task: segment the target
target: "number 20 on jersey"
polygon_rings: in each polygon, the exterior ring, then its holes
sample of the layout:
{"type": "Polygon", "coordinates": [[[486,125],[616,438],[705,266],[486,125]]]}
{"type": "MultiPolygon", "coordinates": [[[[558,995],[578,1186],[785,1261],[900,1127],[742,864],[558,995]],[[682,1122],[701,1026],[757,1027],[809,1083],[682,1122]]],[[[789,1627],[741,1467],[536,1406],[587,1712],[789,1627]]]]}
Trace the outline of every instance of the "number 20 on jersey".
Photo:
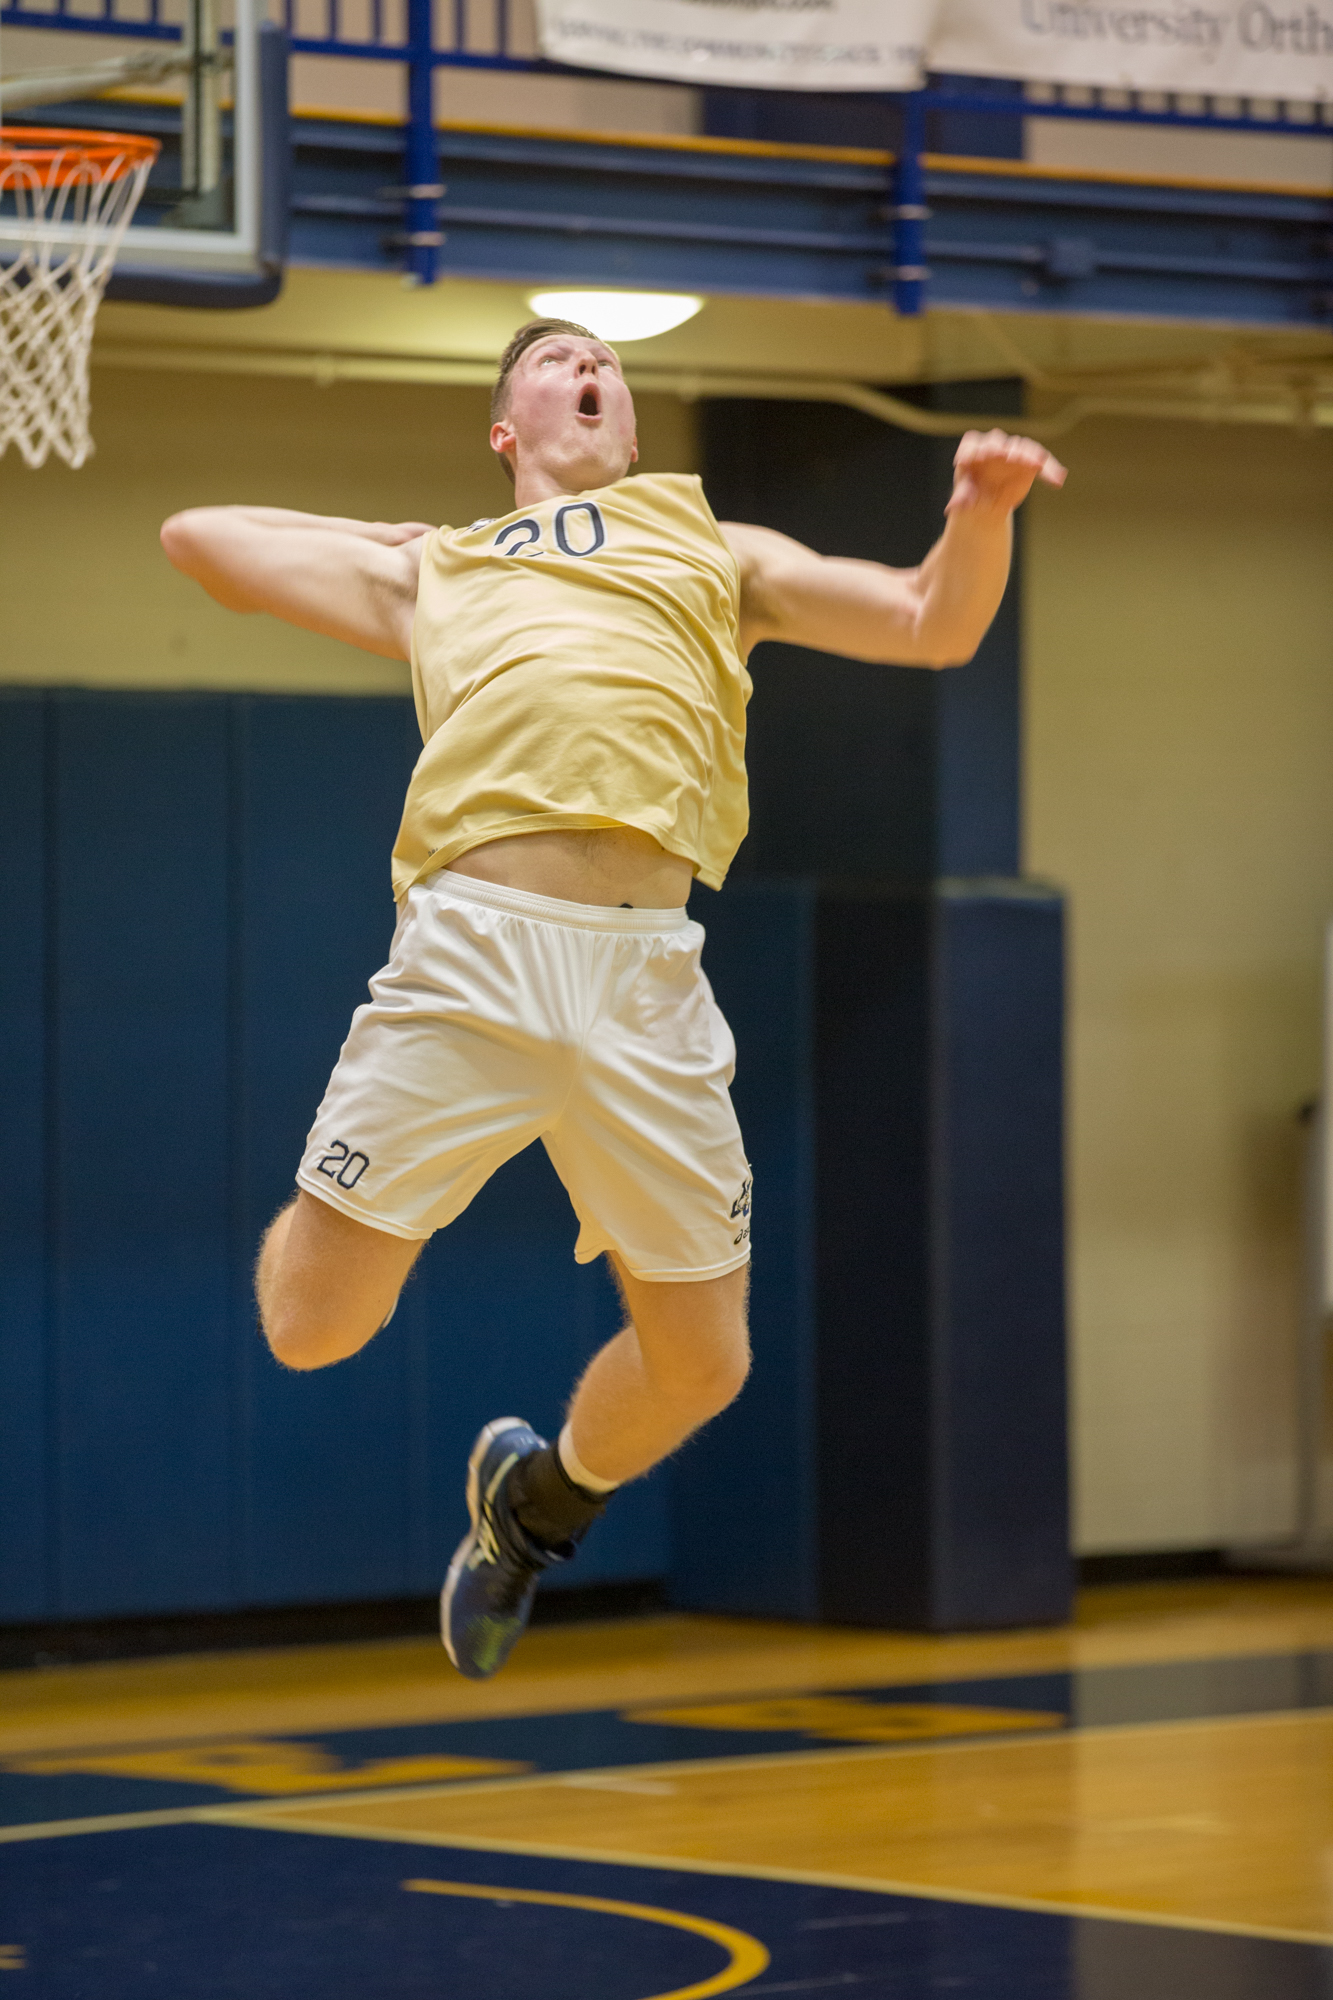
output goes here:
{"type": "MultiPolygon", "coordinates": [[[[579,500],[562,505],[553,516],[552,531],[557,548],[565,555],[577,557],[592,556],[606,543],[606,532],[603,517],[596,503],[588,500],[579,500]]],[[[542,524],[532,516],[505,524],[494,539],[494,546],[504,555],[540,554],[542,550],[542,524]]]]}

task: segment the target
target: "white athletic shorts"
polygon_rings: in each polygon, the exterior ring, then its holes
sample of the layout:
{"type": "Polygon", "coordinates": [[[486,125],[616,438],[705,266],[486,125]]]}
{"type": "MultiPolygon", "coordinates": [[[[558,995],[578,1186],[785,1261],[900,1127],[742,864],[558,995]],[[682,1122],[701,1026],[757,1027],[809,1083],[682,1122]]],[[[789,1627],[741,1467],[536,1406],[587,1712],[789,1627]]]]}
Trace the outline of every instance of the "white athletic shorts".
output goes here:
{"type": "Polygon", "coordinates": [[[683,910],[601,908],[555,900],[442,871],[410,890],[385,968],[370,981],[371,1002],[357,1010],[307,1143],[298,1185],[357,1220],[400,1237],[423,1240],[456,1218],[503,1162],[540,1137],[581,1224],[574,1256],[583,1263],[613,1249],[633,1275],[648,1280],[705,1280],[741,1267],[750,1255],[751,1177],[729,1092],[736,1047],[699,962],[705,933],[683,910]]]}

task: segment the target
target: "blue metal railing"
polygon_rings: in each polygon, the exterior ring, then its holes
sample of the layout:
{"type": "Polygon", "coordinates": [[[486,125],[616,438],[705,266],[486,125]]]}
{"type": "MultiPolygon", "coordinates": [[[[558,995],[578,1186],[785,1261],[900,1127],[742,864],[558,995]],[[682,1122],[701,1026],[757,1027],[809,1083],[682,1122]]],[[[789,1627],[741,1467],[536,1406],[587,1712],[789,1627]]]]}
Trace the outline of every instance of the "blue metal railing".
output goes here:
{"type": "MultiPolygon", "coordinates": [[[[511,0],[488,0],[484,26],[474,0],[448,0],[440,8],[446,33],[436,34],[437,0],[401,0],[392,9],[402,23],[401,33],[390,32],[386,0],[359,0],[369,26],[363,35],[347,32],[348,0],[276,0],[294,54],[395,62],[406,70],[405,186],[398,192],[405,205],[407,266],[412,276],[425,285],[434,281],[441,241],[436,207],[442,195],[433,110],[433,81],[436,68],[453,67],[586,76],[590,73],[515,51],[516,27],[511,0]],[[322,34],[302,33],[302,19],[322,12],[322,34]]],[[[927,289],[925,167],[930,114],[948,113],[1017,118],[1042,118],[1304,137],[1333,137],[1333,106],[1292,106],[1243,100],[1157,97],[1116,91],[1055,88],[1046,94],[988,95],[979,78],[975,84],[934,81],[918,91],[885,98],[886,111],[898,119],[890,216],[894,303],[900,313],[911,316],[923,311],[927,289]]],[[[0,26],[51,29],[158,40],[181,39],[182,24],[165,16],[170,0],[100,0],[86,13],[65,0],[44,7],[19,0],[0,7],[0,26]]]]}

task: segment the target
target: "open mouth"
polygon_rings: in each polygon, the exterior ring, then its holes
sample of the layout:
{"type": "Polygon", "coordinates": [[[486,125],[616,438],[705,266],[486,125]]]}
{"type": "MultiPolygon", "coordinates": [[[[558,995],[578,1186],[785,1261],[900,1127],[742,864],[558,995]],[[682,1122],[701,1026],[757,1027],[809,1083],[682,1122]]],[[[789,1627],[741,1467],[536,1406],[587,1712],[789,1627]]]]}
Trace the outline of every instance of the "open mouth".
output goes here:
{"type": "Polygon", "coordinates": [[[578,414],[584,417],[595,418],[601,416],[599,392],[595,385],[589,384],[582,392],[578,406],[578,414]]]}

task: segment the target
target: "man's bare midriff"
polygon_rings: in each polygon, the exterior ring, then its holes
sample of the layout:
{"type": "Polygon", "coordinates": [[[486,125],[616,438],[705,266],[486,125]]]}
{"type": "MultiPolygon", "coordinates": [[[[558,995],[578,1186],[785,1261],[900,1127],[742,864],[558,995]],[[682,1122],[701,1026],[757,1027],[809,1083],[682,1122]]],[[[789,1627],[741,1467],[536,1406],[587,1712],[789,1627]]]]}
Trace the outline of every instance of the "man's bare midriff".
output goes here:
{"type": "Polygon", "coordinates": [[[667,852],[650,835],[628,828],[590,830],[560,830],[503,837],[474,847],[447,865],[452,872],[497,885],[585,905],[670,909],[686,904],[694,873],[688,862],[667,852]]]}

